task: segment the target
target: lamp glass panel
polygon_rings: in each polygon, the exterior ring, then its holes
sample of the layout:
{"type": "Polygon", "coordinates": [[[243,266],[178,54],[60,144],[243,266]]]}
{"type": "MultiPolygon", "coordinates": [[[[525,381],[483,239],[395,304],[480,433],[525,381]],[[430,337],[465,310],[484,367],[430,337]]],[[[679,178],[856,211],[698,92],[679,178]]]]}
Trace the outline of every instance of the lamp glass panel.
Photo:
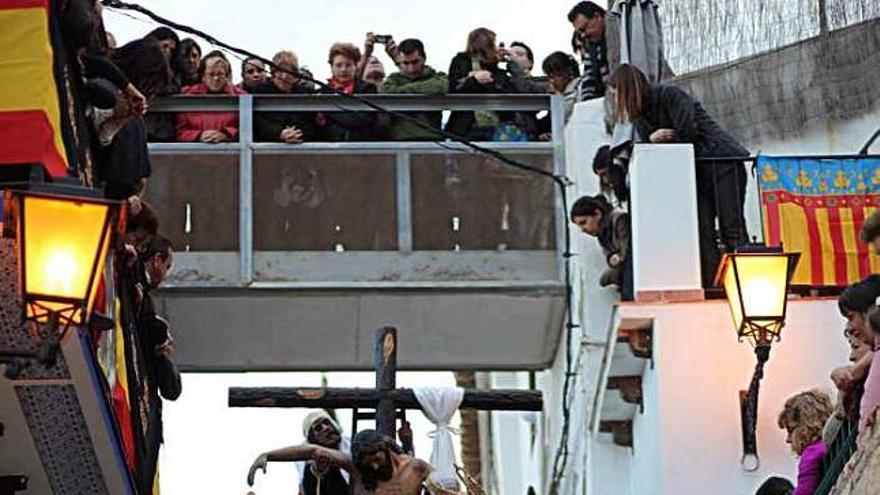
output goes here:
{"type": "Polygon", "coordinates": [[[734,261],[734,257],[730,256],[725,258],[726,265],[724,269],[723,284],[734,322],[734,325],[738,333],[742,327],[743,314],[739,296],[739,287],[736,282],[736,278],[733,265],[734,261]]]}
{"type": "Polygon", "coordinates": [[[101,247],[100,257],[98,263],[95,267],[95,280],[89,299],[87,307],[87,314],[90,315],[93,311],[96,300],[99,285],[104,276],[104,271],[106,264],[107,255],[109,248],[110,240],[112,233],[112,229],[107,229],[105,233],[103,243],[101,247]]]}
{"type": "Polygon", "coordinates": [[[741,255],[735,257],[734,262],[736,266],[742,293],[743,313],[745,318],[768,317],[776,317],[780,318],[784,315],[789,259],[783,255],[741,255]]]}
{"type": "MultiPolygon", "coordinates": [[[[109,211],[109,205],[81,202],[75,200],[25,196],[23,214],[25,268],[25,294],[38,300],[40,295],[67,298],[87,303],[91,296],[87,292],[93,273],[95,258],[100,247],[106,252],[104,225],[109,211]]],[[[44,305],[56,310],[67,305],[40,301],[44,305]]],[[[105,252],[100,254],[103,261],[105,252]]]]}

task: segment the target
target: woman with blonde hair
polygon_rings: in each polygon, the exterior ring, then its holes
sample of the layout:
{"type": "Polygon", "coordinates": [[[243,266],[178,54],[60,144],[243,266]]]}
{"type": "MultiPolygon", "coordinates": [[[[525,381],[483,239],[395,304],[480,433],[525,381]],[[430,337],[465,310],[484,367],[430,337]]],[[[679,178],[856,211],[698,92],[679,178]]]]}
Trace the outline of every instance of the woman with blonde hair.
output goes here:
{"type": "MultiPolygon", "coordinates": [[[[176,126],[178,142],[190,142],[217,143],[237,140],[239,127],[238,112],[186,112],[178,114],[176,126]]],[[[182,93],[186,95],[198,95],[219,94],[236,95],[247,94],[242,90],[231,83],[231,65],[225,56],[220,51],[214,51],[209,53],[203,58],[199,68],[199,72],[202,82],[183,88],[182,93]]]]}
{"type": "Polygon", "coordinates": [[[778,426],[787,431],[786,441],[791,445],[791,449],[799,458],[797,485],[792,495],[812,495],[819,484],[822,476],[822,461],[828,449],[822,439],[823,428],[832,411],[832,403],[828,395],[816,389],[803,392],[789,398],[778,418],[778,426]]]}

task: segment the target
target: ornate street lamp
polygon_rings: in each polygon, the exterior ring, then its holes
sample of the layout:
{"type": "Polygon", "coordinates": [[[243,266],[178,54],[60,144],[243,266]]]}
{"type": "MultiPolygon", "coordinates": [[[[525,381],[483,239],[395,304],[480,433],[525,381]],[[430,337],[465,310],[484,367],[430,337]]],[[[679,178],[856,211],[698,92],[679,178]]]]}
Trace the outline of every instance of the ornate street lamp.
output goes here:
{"type": "Polygon", "coordinates": [[[44,327],[44,347],[37,356],[21,354],[15,357],[37,357],[48,364],[54,361],[59,343],[70,326],[88,324],[93,310],[100,276],[103,272],[116,220],[120,210],[120,203],[93,197],[95,191],[83,188],[64,188],[64,194],[54,194],[30,190],[6,192],[4,206],[6,211],[5,220],[16,235],[21,294],[25,307],[24,318],[44,327]],[[84,196],[74,195],[80,190],[84,196]]]}
{"type": "Polygon", "coordinates": [[[763,376],[763,368],[768,359],[772,342],[780,340],[785,321],[788,293],[791,279],[800,257],[800,253],[784,253],[781,247],[767,247],[760,244],[740,247],[734,253],[725,255],[720,265],[716,283],[724,287],[739,340],[747,339],[754,347],[757,359],[755,371],[748,391],[740,391],[740,398],[743,444],[742,464],[747,471],[757,470],[760,465],[756,443],[757,404],[760,381],[763,376]]]}

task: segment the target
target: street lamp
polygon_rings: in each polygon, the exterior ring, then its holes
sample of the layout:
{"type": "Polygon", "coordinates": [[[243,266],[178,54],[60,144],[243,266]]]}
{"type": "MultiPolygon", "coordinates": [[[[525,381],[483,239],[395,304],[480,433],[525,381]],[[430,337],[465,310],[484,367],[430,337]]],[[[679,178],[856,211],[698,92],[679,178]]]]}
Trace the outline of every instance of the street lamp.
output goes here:
{"type": "Polygon", "coordinates": [[[739,248],[733,253],[724,255],[715,283],[724,287],[739,340],[747,339],[754,346],[757,362],[749,390],[740,392],[743,450],[742,464],[747,471],[757,470],[760,465],[756,443],[756,432],[758,393],[764,365],[768,360],[772,342],[780,340],[786,317],[787,299],[791,279],[800,257],[800,253],[784,253],[781,247],[769,247],[761,245],[752,245],[739,248]]]}
{"type": "Polygon", "coordinates": [[[120,203],[93,197],[94,191],[82,188],[82,196],[76,195],[76,189],[68,188],[61,195],[29,190],[7,190],[4,204],[6,211],[5,220],[10,223],[16,235],[21,294],[25,307],[24,318],[46,327],[45,332],[48,336],[38,356],[21,353],[14,357],[36,357],[48,364],[54,362],[59,342],[71,325],[84,325],[88,323],[94,307],[100,276],[103,271],[114,228],[114,220],[118,218],[120,203]]]}

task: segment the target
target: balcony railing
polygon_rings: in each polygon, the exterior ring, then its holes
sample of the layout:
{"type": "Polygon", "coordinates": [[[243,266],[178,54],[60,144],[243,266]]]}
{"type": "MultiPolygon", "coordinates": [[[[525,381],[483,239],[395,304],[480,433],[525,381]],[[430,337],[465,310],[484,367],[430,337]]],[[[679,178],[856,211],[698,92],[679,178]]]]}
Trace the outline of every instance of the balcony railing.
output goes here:
{"type": "Polygon", "coordinates": [[[823,464],[823,476],[821,481],[815,492],[815,495],[826,495],[830,493],[847,463],[857,449],[858,425],[858,421],[846,420],[842,425],[831,445],[828,448],[823,464]]]}
{"type": "MultiPolygon", "coordinates": [[[[286,96],[215,96],[174,97],[154,102],[150,112],[237,111],[239,115],[239,141],[228,143],[150,143],[153,170],[147,196],[158,208],[164,232],[185,255],[178,263],[170,285],[210,287],[245,286],[272,287],[387,285],[422,285],[426,282],[464,283],[472,286],[559,281],[561,257],[558,251],[566,217],[551,180],[509,167],[454,142],[307,142],[299,145],[254,142],[253,114],[260,112],[307,112],[375,111],[365,104],[330,95],[286,96]]],[[[564,172],[564,114],[562,97],[543,95],[446,96],[441,98],[410,95],[373,95],[367,99],[393,111],[501,110],[532,113],[549,112],[553,137],[551,142],[488,142],[479,144],[556,174],[564,172]]]]}

